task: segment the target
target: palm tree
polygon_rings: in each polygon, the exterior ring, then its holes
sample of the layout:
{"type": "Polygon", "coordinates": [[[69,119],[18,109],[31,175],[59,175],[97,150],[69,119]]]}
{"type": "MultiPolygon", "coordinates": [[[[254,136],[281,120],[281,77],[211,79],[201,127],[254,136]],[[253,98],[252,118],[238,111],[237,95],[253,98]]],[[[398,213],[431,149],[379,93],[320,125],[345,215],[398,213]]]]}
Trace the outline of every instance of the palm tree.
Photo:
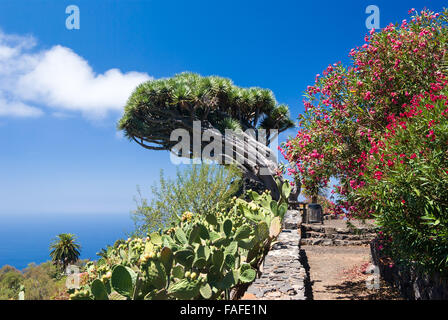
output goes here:
{"type": "Polygon", "coordinates": [[[78,261],[80,254],[80,245],[76,243],[76,235],[72,234],[63,233],[58,235],[53,241],[50,246],[50,256],[52,259],[54,264],[62,266],[64,271],[68,265],[77,261],[78,261]]]}

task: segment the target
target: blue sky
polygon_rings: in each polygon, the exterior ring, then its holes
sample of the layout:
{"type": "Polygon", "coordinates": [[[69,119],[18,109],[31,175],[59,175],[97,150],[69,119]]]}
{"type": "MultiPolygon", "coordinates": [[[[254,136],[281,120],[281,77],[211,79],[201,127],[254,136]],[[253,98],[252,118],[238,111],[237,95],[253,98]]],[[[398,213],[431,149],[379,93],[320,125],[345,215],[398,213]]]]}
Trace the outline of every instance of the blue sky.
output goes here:
{"type": "Polygon", "coordinates": [[[184,71],[229,77],[239,86],[260,86],[273,90],[279,102],[289,104],[294,118],[303,110],[301,102],[303,91],[328,64],[340,61],[347,63],[350,49],[363,43],[367,6],[373,4],[380,8],[380,26],[407,18],[409,8],[421,9],[426,6],[439,12],[445,4],[441,1],[260,1],[195,1],[54,0],[1,0],[0,5],[0,69],[0,109],[0,215],[54,213],[85,213],[128,214],[134,207],[133,199],[138,184],[149,196],[149,186],[158,180],[159,170],[164,169],[169,174],[174,174],[174,166],[170,164],[168,152],[145,150],[117,135],[116,124],[121,114],[122,102],[136,83],[147,79],[165,77],[184,71]],[[81,30],[67,30],[65,7],[74,4],[80,8],[81,30]]]}

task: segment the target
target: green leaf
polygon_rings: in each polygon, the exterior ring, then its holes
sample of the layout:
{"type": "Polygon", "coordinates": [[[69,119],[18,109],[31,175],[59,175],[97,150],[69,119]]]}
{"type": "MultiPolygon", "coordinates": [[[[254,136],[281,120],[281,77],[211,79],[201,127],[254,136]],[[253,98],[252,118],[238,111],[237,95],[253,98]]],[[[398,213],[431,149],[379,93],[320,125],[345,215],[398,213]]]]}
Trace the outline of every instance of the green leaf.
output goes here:
{"type": "Polygon", "coordinates": [[[153,290],[147,294],[144,298],[144,300],[166,300],[168,299],[168,295],[165,289],[160,289],[162,290],[153,290]]]}
{"type": "Polygon", "coordinates": [[[199,232],[200,238],[206,240],[210,239],[210,235],[208,230],[207,229],[203,224],[199,224],[200,231],[199,232]]]}
{"type": "Polygon", "coordinates": [[[211,298],[213,293],[211,288],[209,284],[208,283],[204,283],[200,288],[200,292],[201,296],[205,299],[209,299],[211,298]]]}
{"type": "Polygon", "coordinates": [[[234,239],[236,240],[240,240],[247,239],[250,235],[251,231],[251,227],[248,225],[242,225],[236,230],[234,239]]]}
{"type": "Polygon", "coordinates": [[[221,282],[217,283],[217,287],[220,289],[224,290],[229,289],[236,285],[238,282],[238,272],[236,271],[229,271],[225,276],[221,282]]]}
{"type": "Polygon", "coordinates": [[[254,239],[253,237],[249,239],[238,240],[238,246],[243,249],[251,249],[254,245],[253,241],[254,239]]]}
{"type": "Polygon", "coordinates": [[[243,263],[240,268],[240,271],[241,273],[248,269],[252,269],[251,268],[250,264],[246,263],[243,263]]]}
{"type": "Polygon", "coordinates": [[[278,215],[278,206],[277,202],[273,200],[272,202],[271,200],[270,207],[270,208],[273,214],[276,216],[278,215]]]}
{"type": "Polygon", "coordinates": [[[109,296],[109,300],[126,300],[128,299],[124,296],[115,291],[113,291],[109,296]]]}
{"type": "Polygon", "coordinates": [[[260,197],[260,196],[257,192],[253,191],[251,191],[250,194],[250,196],[252,200],[257,201],[260,197]]]}
{"type": "Polygon", "coordinates": [[[230,238],[226,238],[222,237],[223,238],[220,238],[213,242],[213,245],[217,247],[228,246],[231,241],[231,239],[230,238]]]}
{"type": "Polygon", "coordinates": [[[201,257],[197,259],[193,262],[193,267],[196,268],[201,269],[205,267],[207,263],[206,259],[202,257],[201,257]]]}
{"type": "Polygon", "coordinates": [[[111,282],[112,288],[120,294],[127,297],[131,296],[133,292],[133,278],[129,269],[122,265],[118,265],[114,267],[112,273],[111,282]]]}
{"type": "Polygon", "coordinates": [[[279,216],[282,221],[287,211],[288,207],[286,203],[284,203],[278,207],[278,216],[279,216]]]}
{"type": "Polygon", "coordinates": [[[198,257],[202,257],[206,259],[204,260],[208,260],[210,256],[210,248],[207,246],[203,246],[201,245],[197,250],[196,254],[198,257]]]}
{"type": "Polygon", "coordinates": [[[230,237],[232,231],[232,227],[233,225],[231,220],[229,219],[228,219],[224,221],[223,228],[225,234],[227,238],[230,237]]]}
{"type": "Polygon", "coordinates": [[[192,250],[186,249],[185,250],[181,250],[177,251],[176,252],[174,255],[176,261],[180,264],[187,268],[190,268],[193,262],[194,258],[194,253],[192,250]]]}
{"type": "Polygon", "coordinates": [[[234,269],[235,267],[235,263],[236,259],[234,255],[226,255],[225,258],[225,264],[228,269],[234,269]]]}
{"type": "Polygon", "coordinates": [[[164,267],[163,264],[158,261],[151,261],[146,270],[146,273],[149,283],[157,289],[161,289],[165,287],[167,282],[167,275],[164,267]]]}
{"type": "Polygon", "coordinates": [[[240,279],[242,283],[249,283],[254,281],[256,277],[256,272],[254,269],[250,268],[251,269],[245,269],[240,275],[239,279],[240,279]]]}
{"type": "Polygon", "coordinates": [[[168,247],[172,249],[173,249],[173,246],[175,246],[175,241],[168,235],[162,235],[162,240],[163,246],[168,247]]]}
{"type": "Polygon", "coordinates": [[[211,214],[210,214],[206,216],[206,221],[211,225],[217,225],[218,223],[217,219],[216,219],[215,215],[211,214]]]}
{"type": "Polygon", "coordinates": [[[199,237],[200,232],[200,228],[198,224],[194,225],[192,230],[189,236],[188,242],[191,244],[195,242],[199,237]]]}
{"type": "Polygon", "coordinates": [[[187,244],[188,242],[187,238],[183,230],[179,228],[175,230],[175,237],[177,240],[178,241],[183,244],[187,244]]]}
{"type": "Polygon", "coordinates": [[[282,194],[284,195],[285,199],[288,199],[290,195],[291,191],[291,187],[289,183],[287,182],[285,182],[282,186],[282,194]]]}
{"type": "Polygon", "coordinates": [[[164,267],[167,274],[169,274],[171,270],[173,262],[173,253],[171,249],[167,247],[164,247],[161,252],[161,256],[160,259],[164,267]]]}
{"type": "Polygon", "coordinates": [[[127,252],[126,254],[126,250],[122,249],[120,249],[119,252],[120,258],[124,261],[126,261],[128,257],[127,252]]]}
{"type": "Polygon", "coordinates": [[[413,189],[417,196],[419,197],[421,195],[420,191],[416,188],[414,187],[413,189]]]}
{"type": "Polygon", "coordinates": [[[144,252],[146,253],[150,253],[149,252],[153,251],[154,247],[153,243],[149,241],[147,243],[146,241],[145,248],[144,252]]]}
{"type": "Polygon", "coordinates": [[[180,279],[183,279],[185,274],[184,269],[181,265],[176,265],[176,266],[172,268],[172,273],[173,277],[180,279]]]}
{"type": "Polygon", "coordinates": [[[212,258],[213,264],[220,270],[221,270],[224,260],[224,253],[220,250],[218,250],[214,252],[212,258]]]}
{"type": "Polygon", "coordinates": [[[91,291],[94,296],[94,299],[97,300],[109,300],[107,291],[105,286],[103,282],[98,279],[96,279],[92,282],[91,287],[91,291]]]}
{"type": "Polygon", "coordinates": [[[150,236],[150,240],[153,244],[158,246],[162,245],[162,239],[160,235],[156,232],[152,232],[150,236]]]}
{"type": "Polygon", "coordinates": [[[269,227],[266,222],[262,221],[263,222],[258,223],[256,229],[256,238],[258,241],[259,242],[263,241],[269,237],[269,227]]]}
{"type": "Polygon", "coordinates": [[[212,231],[208,234],[210,235],[210,240],[213,242],[220,238],[222,236],[219,233],[212,231]]]}
{"type": "Polygon", "coordinates": [[[235,255],[237,251],[238,247],[238,242],[234,241],[233,241],[225,248],[224,255],[235,255]]]}
{"type": "Polygon", "coordinates": [[[199,289],[200,289],[200,285],[199,281],[195,280],[196,281],[190,281],[186,279],[183,279],[178,282],[171,284],[168,290],[168,293],[178,299],[185,300],[189,300],[195,297],[200,294],[199,289]]]}

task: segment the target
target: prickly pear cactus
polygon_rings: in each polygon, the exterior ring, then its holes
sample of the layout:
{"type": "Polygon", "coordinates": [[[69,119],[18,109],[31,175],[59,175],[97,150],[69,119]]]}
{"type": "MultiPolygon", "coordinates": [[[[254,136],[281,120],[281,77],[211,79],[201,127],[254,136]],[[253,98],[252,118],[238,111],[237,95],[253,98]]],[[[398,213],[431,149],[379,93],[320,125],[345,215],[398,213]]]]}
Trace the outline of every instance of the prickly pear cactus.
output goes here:
{"type": "MultiPolygon", "coordinates": [[[[206,215],[199,215],[189,212],[184,213],[173,227],[151,233],[145,238],[134,238],[123,241],[117,241],[114,245],[103,251],[102,258],[95,263],[91,262],[87,265],[89,277],[88,283],[71,294],[70,299],[99,300],[121,300],[204,299],[228,299],[231,290],[255,280],[257,273],[256,269],[266,252],[281,230],[281,223],[288,206],[281,198],[277,203],[267,192],[261,194],[249,190],[246,197],[253,200],[249,202],[236,198],[232,199],[231,208],[226,210],[218,208],[206,215]]],[[[289,196],[287,187],[281,188],[283,197],[289,196]]]]}

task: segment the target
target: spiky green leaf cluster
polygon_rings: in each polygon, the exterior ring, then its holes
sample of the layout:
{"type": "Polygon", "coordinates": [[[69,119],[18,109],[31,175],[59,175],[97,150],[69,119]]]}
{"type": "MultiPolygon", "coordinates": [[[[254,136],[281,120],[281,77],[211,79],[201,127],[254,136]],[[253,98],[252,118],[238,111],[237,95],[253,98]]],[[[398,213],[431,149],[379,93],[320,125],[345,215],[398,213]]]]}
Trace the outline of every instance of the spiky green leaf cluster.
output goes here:
{"type": "Polygon", "coordinates": [[[148,81],[138,86],[128,100],[123,117],[119,122],[118,128],[125,131],[126,136],[151,149],[165,150],[173,147],[173,142],[169,141],[170,135],[174,129],[181,128],[191,131],[194,120],[200,120],[205,128],[215,128],[224,133],[224,129],[277,129],[281,132],[294,126],[294,122],[290,119],[288,106],[278,104],[271,90],[256,87],[246,88],[235,86],[231,80],[215,76],[203,77],[194,73],[181,73],[171,78],[148,81]]]}

